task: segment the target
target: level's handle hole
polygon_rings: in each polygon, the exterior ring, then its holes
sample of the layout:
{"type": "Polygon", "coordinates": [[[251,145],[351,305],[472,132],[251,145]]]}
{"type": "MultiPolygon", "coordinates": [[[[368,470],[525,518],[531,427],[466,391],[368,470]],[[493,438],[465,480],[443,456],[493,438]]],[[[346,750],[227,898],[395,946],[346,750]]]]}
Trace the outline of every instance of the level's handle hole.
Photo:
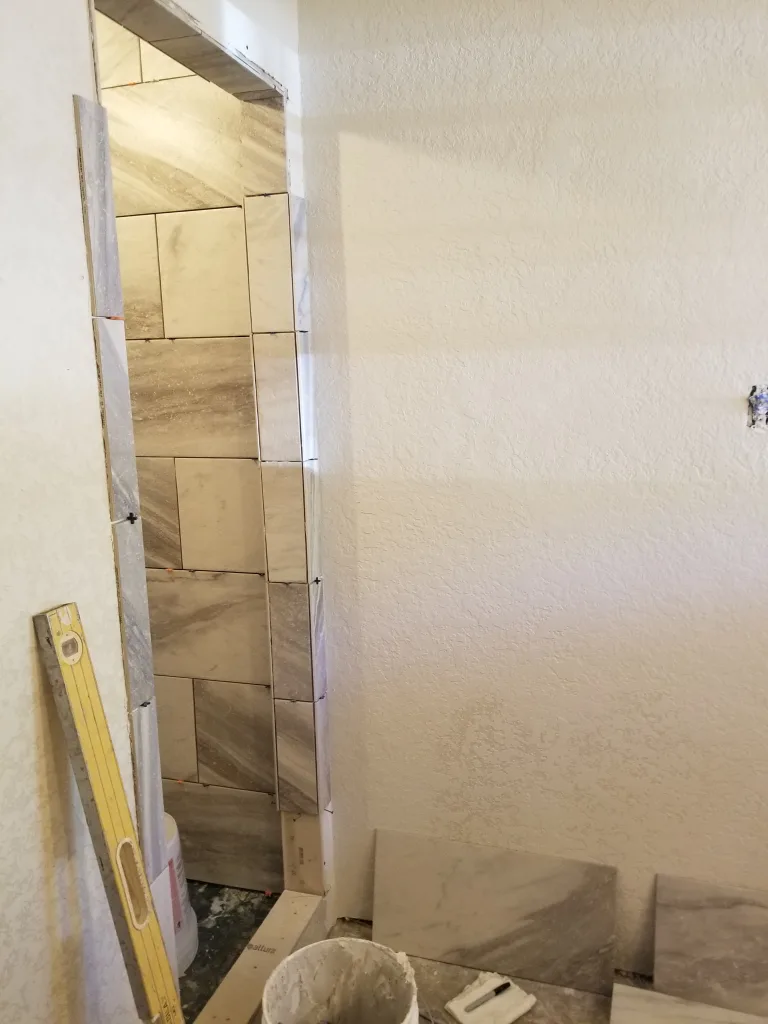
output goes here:
{"type": "Polygon", "coordinates": [[[136,929],[142,929],[148,923],[150,916],[150,904],[138,857],[138,851],[134,842],[131,838],[123,838],[117,846],[117,864],[132,921],[136,929]]]}

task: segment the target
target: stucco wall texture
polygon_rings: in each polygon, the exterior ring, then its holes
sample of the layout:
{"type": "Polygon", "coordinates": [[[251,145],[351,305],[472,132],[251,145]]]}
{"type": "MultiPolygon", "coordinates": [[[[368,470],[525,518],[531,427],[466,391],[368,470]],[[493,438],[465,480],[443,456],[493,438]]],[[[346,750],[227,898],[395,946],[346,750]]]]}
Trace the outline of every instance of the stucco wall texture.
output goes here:
{"type": "Polygon", "coordinates": [[[649,970],[652,883],[657,870],[768,888],[768,677],[768,435],[746,430],[746,394],[768,374],[768,8],[763,0],[407,0],[301,0],[300,41],[320,422],[338,913],[370,914],[373,830],[380,826],[612,863],[620,867],[620,964],[649,970]]]}

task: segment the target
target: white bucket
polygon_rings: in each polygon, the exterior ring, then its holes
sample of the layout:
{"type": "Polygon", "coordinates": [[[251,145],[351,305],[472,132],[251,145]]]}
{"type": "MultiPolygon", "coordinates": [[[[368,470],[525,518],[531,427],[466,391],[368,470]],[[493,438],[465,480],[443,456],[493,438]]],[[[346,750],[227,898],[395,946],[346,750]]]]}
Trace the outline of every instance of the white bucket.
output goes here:
{"type": "Polygon", "coordinates": [[[319,1024],[325,1020],[337,1024],[418,1024],[417,992],[413,971],[405,955],[375,943],[360,939],[341,938],[322,941],[301,949],[282,961],[270,976],[264,989],[262,1004],[263,1024],[319,1024]]]}
{"type": "Polygon", "coordinates": [[[165,813],[166,856],[168,860],[170,877],[172,910],[176,943],[176,956],[179,975],[183,975],[193,961],[198,949],[198,926],[196,916],[190,902],[183,862],[179,834],[175,820],[169,814],[165,813]]]}

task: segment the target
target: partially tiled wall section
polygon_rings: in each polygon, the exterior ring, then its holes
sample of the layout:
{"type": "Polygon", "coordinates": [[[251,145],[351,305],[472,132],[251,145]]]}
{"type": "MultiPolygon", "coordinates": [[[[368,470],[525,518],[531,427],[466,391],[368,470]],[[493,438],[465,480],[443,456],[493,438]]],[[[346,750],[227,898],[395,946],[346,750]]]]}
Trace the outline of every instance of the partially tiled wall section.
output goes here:
{"type": "Polygon", "coordinates": [[[282,101],[242,103],[99,14],[97,21],[102,98],[108,114],[144,542],[166,809],[178,820],[190,877],[255,888],[289,886],[323,892],[319,813],[331,799],[326,773],[316,770],[326,716],[322,642],[322,589],[314,540],[316,460],[307,349],[308,295],[303,201],[287,194],[282,101]]]}

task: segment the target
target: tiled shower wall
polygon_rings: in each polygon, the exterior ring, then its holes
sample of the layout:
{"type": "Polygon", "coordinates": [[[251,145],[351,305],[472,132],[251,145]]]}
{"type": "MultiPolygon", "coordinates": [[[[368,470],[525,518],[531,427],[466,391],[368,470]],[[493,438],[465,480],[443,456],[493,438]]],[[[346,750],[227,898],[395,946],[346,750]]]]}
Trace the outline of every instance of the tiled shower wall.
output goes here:
{"type": "Polygon", "coordinates": [[[307,367],[308,296],[303,203],[286,193],[282,102],[242,103],[102,16],[96,15],[102,100],[109,113],[110,142],[146,565],[165,803],[179,824],[190,877],[255,888],[283,886],[323,892],[319,813],[330,802],[327,774],[316,769],[325,719],[325,678],[322,669],[322,589],[312,531],[316,458],[307,367]]]}

